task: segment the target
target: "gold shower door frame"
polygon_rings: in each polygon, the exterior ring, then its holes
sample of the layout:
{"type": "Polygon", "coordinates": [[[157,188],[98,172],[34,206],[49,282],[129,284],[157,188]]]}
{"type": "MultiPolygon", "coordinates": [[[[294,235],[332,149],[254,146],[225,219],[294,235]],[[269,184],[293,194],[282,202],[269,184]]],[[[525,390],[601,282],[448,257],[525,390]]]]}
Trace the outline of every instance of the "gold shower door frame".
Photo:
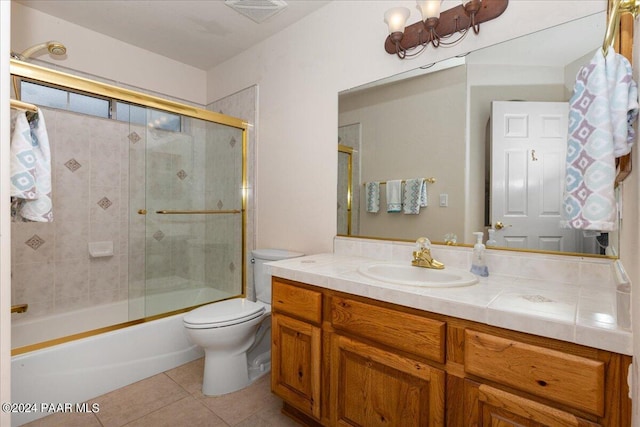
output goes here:
{"type": "MultiPolygon", "coordinates": [[[[116,100],[177,114],[188,117],[236,128],[242,130],[242,183],[241,210],[233,213],[241,213],[242,217],[241,255],[242,259],[241,288],[240,298],[246,296],[246,244],[247,198],[247,135],[248,123],[241,119],[233,117],[131,90],[46,68],[17,60],[10,59],[10,74],[16,77],[46,83],[74,91],[116,100]]],[[[42,342],[18,348],[12,349],[12,355],[20,354],[75,340],[178,314],[191,310],[194,306],[129,321],[42,342]]]]}

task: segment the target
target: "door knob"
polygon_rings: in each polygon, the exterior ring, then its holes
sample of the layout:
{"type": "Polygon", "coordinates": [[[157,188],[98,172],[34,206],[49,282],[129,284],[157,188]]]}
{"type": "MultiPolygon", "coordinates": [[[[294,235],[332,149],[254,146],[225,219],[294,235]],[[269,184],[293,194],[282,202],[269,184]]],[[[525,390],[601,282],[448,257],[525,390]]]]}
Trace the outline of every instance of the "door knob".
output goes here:
{"type": "Polygon", "coordinates": [[[501,221],[497,221],[495,225],[495,229],[500,230],[506,227],[511,227],[511,225],[504,225],[501,221]]]}
{"type": "Polygon", "coordinates": [[[147,214],[147,210],[145,209],[139,209],[138,212],[138,214],[142,215],[146,215],[147,214]]]}

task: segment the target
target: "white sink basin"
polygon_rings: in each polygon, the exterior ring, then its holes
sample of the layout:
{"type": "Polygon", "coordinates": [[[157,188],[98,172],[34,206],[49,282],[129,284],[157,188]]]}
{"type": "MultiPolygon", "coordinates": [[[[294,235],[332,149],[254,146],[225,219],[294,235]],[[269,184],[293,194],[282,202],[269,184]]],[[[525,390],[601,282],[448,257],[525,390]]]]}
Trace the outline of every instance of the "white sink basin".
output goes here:
{"type": "Polygon", "coordinates": [[[470,286],[475,284],[479,281],[476,276],[469,272],[462,270],[446,268],[442,270],[431,269],[395,263],[373,263],[359,267],[358,272],[367,277],[378,280],[391,283],[404,285],[424,287],[441,287],[439,288],[470,286]]]}

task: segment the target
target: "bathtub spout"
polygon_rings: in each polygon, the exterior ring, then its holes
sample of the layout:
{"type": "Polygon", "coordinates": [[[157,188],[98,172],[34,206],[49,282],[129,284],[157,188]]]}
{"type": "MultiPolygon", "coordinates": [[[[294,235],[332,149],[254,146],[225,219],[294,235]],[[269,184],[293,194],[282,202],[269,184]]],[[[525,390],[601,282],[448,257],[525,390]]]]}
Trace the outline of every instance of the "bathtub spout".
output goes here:
{"type": "Polygon", "coordinates": [[[12,305],[11,309],[11,313],[23,313],[27,311],[28,309],[28,304],[19,304],[15,305],[12,305]]]}

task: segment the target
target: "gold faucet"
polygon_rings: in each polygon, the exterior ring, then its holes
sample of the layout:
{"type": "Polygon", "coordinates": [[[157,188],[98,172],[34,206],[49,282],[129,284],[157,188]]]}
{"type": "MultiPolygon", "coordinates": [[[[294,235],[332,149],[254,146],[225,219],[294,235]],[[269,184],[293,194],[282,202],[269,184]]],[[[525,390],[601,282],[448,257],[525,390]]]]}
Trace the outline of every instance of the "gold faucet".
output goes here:
{"type": "Polygon", "coordinates": [[[417,250],[413,252],[412,265],[425,268],[440,269],[444,269],[444,264],[436,260],[432,257],[430,249],[431,243],[428,238],[422,237],[416,240],[417,250]]]}

